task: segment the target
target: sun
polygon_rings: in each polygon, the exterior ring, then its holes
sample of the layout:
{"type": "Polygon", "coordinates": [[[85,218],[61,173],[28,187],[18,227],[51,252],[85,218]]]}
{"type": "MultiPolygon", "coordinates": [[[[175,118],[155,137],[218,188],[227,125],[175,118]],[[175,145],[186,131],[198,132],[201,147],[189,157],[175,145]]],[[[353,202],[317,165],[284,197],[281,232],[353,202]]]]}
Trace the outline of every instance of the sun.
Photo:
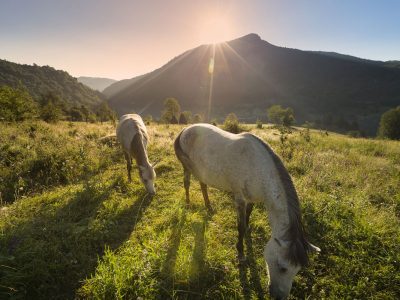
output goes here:
{"type": "Polygon", "coordinates": [[[232,37],[232,25],[230,21],[226,16],[213,14],[209,14],[202,19],[200,31],[200,37],[202,41],[207,44],[211,44],[220,43],[226,41],[232,37]]]}

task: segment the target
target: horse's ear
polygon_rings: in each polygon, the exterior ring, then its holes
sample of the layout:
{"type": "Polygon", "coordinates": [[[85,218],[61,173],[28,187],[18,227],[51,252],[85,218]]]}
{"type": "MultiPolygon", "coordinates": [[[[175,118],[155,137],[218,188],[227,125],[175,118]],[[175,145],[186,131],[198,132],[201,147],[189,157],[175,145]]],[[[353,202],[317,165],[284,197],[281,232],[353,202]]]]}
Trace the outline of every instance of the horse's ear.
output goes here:
{"type": "Polygon", "coordinates": [[[161,160],[162,159],[158,159],[158,160],[150,165],[154,168],[161,160]]]}
{"type": "Polygon", "coordinates": [[[310,252],[317,253],[321,252],[321,249],[318,247],[310,243],[308,243],[309,245],[310,252]]]}

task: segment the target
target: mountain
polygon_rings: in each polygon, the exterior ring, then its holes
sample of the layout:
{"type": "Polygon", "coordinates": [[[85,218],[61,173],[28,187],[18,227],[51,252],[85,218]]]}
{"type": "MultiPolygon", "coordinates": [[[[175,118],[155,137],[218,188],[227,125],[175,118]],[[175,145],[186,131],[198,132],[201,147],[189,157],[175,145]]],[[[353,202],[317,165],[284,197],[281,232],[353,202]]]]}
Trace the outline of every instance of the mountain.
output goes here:
{"type": "Polygon", "coordinates": [[[78,82],[82,83],[92,89],[102,92],[102,91],[113,83],[115,83],[117,80],[107,78],[91,77],[89,77],[81,76],[77,78],[78,82]]]}
{"type": "Polygon", "coordinates": [[[146,76],[147,74],[143,75],[141,75],[130,79],[126,79],[118,81],[110,85],[103,90],[102,93],[108,98],[118,93],[137,81],[142,78],[146,76]]]}
{"type": "Polygon", "coordinates": [[[50,93],[52,93],[59,96],[66,106],[80,105],[84,104],[90,107],[94,107],[104,101],[104,96],[99,92],[93,90],[79,82],[65,71],[57,70],[48,66],[26,65],[14,63],[4,60],[0,60],[0,86],[7,85],[14,87],[24,86],[36,101],[40,101],[43,95],[50,93]]]}
{"type": "MultiPolygon", "coordinates": [[[[318,122],[325,119],[327,123],[343,120],[358,122],[362,129],[373,134],[378,125],[380,114],[387,109],[400,104],[400,69],[361,59],[350,58],[346,56],[306,51],[275,46],[263,40],[257,34],[251,34],[228,42],[215,45],[203,45],[181,54],[157,70],[137,78],[114,93],[108,94],[109,104],[120,114],[132,111],[159,116],[163,108],[163,102],[166,97],[176,97],[184,110],[190,110],[195,113],[199,112],[207,115],[210,110],[210,119],[216,117],[222,119],[228,112],[235,112],[241,120],[254,122],[256,118],[265,117],[267,108],[274,103],[292,107],[295,111],[297,123],[301,123],[305,121],[318,122]]],[[[116,82],[108,90],[120,83],[116,82]]]]}

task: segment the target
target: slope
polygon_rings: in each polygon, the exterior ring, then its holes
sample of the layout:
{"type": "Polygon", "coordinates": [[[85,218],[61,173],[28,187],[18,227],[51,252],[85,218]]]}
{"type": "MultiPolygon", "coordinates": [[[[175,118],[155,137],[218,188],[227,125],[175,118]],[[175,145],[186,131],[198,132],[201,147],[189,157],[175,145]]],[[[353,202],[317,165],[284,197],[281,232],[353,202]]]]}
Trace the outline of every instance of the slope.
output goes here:
{"type": "Polygon", "coordinates": [[[77,79],[71,76],[66,72],[61,70],[57,70],[49,66],[25,65],[18,64],[6,61],[7,60],[0,60],[0,86],[5,85],[16,87],[21,85],[26,88],[36,101],[40,101],[42,96],[48,93],[52,93],[59,96],[67,106],[79,105],[84,104],[89,106],[93,106],[97,105],[103,101],[103,95],[78,82],[77,79]]]}
{"type": "Polygon", "coordinates": [[[265,116],[265,109],[272,104],[290,105],[295,109],[298,121],[314,121],[330,114],[348,119],[355,118],[362,122],[363,118],[373,116],[390,107],[400,104],[400,69],[338,55],[324,55],[320,53],[279,47],[264,41],[256,34],[250,34],[235,40],[215,45],[203,45],[188,51],[175,58],[162,67],[137,79],[129,85],[108,95],[110,105],[120,114],[131,110],[159,115],[162,108],[163,100],[167,97],[174,97],[178,99],[183,108],[200,112],[211,117],[220,117],[231,111],[236,112],[244,120],[255,121],[256,117],[265,116]],[[209,69],[213,60],[213,74],[209,69]]]}
{"type": "Polygon", "coordinates": [[[77,78],[78,82],[82,83],[87,86],[94,90],[100,91],[101,92],[106,88],[117,81],[117,80],[106,78],[81,76],[77,78]]]}

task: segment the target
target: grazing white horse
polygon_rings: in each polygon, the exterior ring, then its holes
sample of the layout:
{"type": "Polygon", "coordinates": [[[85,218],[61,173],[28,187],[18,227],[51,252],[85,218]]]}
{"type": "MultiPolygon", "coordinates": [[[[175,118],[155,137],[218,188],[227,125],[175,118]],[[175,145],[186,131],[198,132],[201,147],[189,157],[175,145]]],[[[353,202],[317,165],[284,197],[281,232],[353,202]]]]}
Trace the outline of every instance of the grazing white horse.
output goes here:
{"type": "Polygon", "coordinates": [[[140,178],[148,193],[155,195],[154,181],[156,176],[154,169],[155,164],[150,164],[146,150],[148,140],[148,136],[145,124],[140,116],[136,114],[124,114],[120,119],[116,131],[116,135],[118,140],[122,146],[127,164],[128,179],[131,183],[132,156],[136,161],[139,171],[140,178]]]}
{"type": "Polygon", "coordinates": [[[290,176],[279,158],[266,143],[254,135],[247,133],[235,135],[208,124],[195,124],[182,130],[176,139],[174,144],[175,152],[184,169],[184,182],[187,203],[189,203],[190,174],[192,173],[200,182],[206,206],[210,208],[207,190],[208,185],[224,191],[233,192],[237,212],[239,237],[237,247],[239,260],[245,260],[243,249],[243,239],[254,203],[263,202],[268,211],[272,235],[265,248],[264,255],[268,267],[270,280],[270,293],[273,298],[284,299],[289,295],[293,279],[300,269],[308,263],[308,253],[312,251],[319,251],[319,248],[307,242],[301,219],[301,213],[297,194],[290,176]]]}

